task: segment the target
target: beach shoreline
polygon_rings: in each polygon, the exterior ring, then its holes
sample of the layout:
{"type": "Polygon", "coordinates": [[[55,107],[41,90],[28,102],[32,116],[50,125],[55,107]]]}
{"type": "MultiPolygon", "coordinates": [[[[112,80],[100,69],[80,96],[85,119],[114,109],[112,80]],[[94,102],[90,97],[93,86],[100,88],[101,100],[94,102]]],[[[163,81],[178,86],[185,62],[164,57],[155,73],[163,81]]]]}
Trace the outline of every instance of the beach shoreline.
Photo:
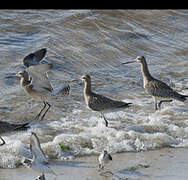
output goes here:
{"type": "MultiPolygon", "coordinates": [[[[164,149],[157,150],[138,152],[132,152],[120,153],[112,154],[113,161],[110,167],[109,167],[102,172],[98,172],[98,156],[88,156],[77,158],[73,160],[67,161],[50,161],[50,166],[58,176],[55,179],[55,176],[50,174],[46,174],[46,179],[54,179],[58,180],[62,179],[69,180],[158,180],[156,179],[165,180],[183,180],[188,179],[187,166],[188,168],[188,156],[185,156],[188,150],[187,148],[162,148],[164,149]]],[[[22,180],[24,175],[24,180],[35,179],[39,174],[31,169],[29,168],[18,168],[14,169],[0,169],[0,180],[22,180]]]]}

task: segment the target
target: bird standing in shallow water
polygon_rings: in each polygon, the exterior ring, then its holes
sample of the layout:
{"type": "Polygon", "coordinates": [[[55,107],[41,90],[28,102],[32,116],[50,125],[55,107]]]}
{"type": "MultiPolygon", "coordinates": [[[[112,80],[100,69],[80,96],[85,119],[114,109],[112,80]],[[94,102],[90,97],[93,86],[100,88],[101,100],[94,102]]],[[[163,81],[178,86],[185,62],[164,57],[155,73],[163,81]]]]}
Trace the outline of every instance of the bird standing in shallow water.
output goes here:
{"type": "Polygon", "coordinates": [[[15,75],[18,77],[20,77],[20,85],[29,96],[34,97],[38,97],[43,101],[44,105],[40,112],[39,113],[35,118],[35,119],[39,119],[40,116],[43,111],[46,107],[48,104],[48,107],[42,116],[41,119],[42,120],[49,109],[50,109],[51,105],[47,102],[46,97],[50,95],[48,94],[53,91],[53,89],[48,78],[46,74],[47,71],[50,70],[51,66],[50,64],[42,64],[35,66],[31,66],[26,70],[20,71],[15,75]]]}
{"type": "Polygon", "coordinates": [[[103,169],[104,169],[104,167],[105,165],[110,163],[111,161],[112,163],[112,158],[110,154],[108,154],[106,150],[102,150],[104,151],[99,155],[98,161],[99,159],[99,171],[103,169]]]}
{"type": "MultiPolygon", "coordinates": [[[[20,78],[20,85],[28,95],[32,97],[36,97],[40,98],[43,102],[44,106],[35,118],[35,119],[39,119],[40,115],[41,116],[41,120],[43,119],[50,108],[52,106],[47,102],[46,98],[51,95],[54,91],[54,90],[48,78],[47,73],[52,68],[52,64],[39,64],[40,62],[44,57],[46,53],[46,49],[42,49],[28,55],[23,59],[23,63],[27,68],[26,70],[20,71],[15,75],[20,78]],[[46,107],[47,106],[48,106],[46,110],[42,116],[42,113],[46,107]]],[[[68,95],[69,94],[70,86],[68,85],[64,87],[63,87],[59,92],[64,95],[68,95]]]]}
{"type": "Polygon", "coordinates": [[[184,102],[188,96],[186,95],[182,95],[175,91],[173,89],[163,82],[152,77],[149,71],[146,60],[144,56],[138,56],[135,60],[126,62],[122,64],[126,64],[134,62],[138,62],[141,64],[141,68],[143,79],[143,86],[146,90],[153,98],[155,104],[155,108],[156,110],[162,106],[160,105],[164,102],[170,102],[174,101],[172,99],[178,100],[179,101],[184,102]],[[159,99],[159,103],[157,103],[158,101],[159,99]]]}
{"type": "Polygon", "coordinates": [[[102,95],[92,92],[91,87],[91,79],[89,75],[88,74],[84,74],[81,78],[85,83],[84,90],[84,95],[85,101],[89,108],[95,111],[99,111],[100,112],[102,116],[105,121],[105,124],[107,128],[108,126],[108,122],[103,113],[104,112],[110,112],[117,111],[121,109],[123,109],[128,107],[133,103],[128,103],[111,99],[102,95]]]}

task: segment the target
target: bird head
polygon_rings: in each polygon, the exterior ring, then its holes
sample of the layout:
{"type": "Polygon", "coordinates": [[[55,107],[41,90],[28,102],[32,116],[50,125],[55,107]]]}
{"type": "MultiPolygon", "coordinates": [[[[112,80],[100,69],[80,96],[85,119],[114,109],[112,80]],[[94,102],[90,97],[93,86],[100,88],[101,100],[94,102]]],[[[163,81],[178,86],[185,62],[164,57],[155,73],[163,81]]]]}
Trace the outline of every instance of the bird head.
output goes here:
{"type": "Polygon", "coordinates": [[[86,82],[90,81],[91,79],[89,74],[84,74],[83,76],[82,74],[81,80],[85,81],[86,82]]]}
{"type": "Polygon", "coordinates": [[[132,60],[122,63],[123,64],[127,64],[131,63],[138,62],[142,64],[144,64],[145,63],[146,65],[146,61],[144,56],[137,56],[136,59],[132,60]]]}
{"type": "Polygon", "coordinates": [[[16,75],[18,77],[23,78],[21,77],[26,77],[28,74],[24,69],[23,71],[19,71],[16,75]]]}

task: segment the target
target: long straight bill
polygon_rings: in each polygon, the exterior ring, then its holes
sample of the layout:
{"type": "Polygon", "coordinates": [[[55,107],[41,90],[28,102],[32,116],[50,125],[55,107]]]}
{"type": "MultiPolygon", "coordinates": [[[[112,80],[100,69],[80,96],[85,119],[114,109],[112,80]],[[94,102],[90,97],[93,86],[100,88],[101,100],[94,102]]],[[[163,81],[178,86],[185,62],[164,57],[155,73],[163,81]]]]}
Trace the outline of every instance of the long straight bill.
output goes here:
{"type": "Polygon", "coordinates": [[[127,64],[137,62],[136,60],[132,60],[128,61],[121,64],[127,64]]]}

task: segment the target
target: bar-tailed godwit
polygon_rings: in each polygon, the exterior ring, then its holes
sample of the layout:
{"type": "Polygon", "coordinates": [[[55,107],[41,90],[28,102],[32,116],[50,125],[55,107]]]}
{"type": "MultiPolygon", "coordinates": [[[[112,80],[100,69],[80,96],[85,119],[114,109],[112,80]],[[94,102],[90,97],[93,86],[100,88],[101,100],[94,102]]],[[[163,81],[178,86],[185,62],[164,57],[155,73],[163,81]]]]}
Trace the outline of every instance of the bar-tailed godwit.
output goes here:
{"type": "Polygon", "coordinates": [[[111,112],[125,109],[126,108],[131,106],[129,105],[133,103],[128,103],[121,101],[114,100],[99,94],[94,93],[91,89],[91,79],[89,74],[85,74],[80,78],[85,82],[84,91],[84,95],[85,101],[88,107],[94,111],[96,111],[100,112],[102,116],[105,121],[105,124],[107,128],[108,126],[108,122],[104,115],[104,112],[111,112]]]}
{"type": "Polygon", "coordinates": [[[138,62],[141,64],[141,68],[143,79],[143,86],[146,90],[148,93],[148,94],[152,96],[155,104],[155,108],[156,110],[160,107],[163,102],[172,102],[173,99],[183,102],[185,101],[188,96],[186,95],[179,94],[179,93],[175,91],[165,83],[157,79],[156,79],[150,74],[146,60],[144,56],[138,56],[135,60],[129,61],[122,64],[126,64],[134,62],[138,62]],[[160,101],[159,102],[159,103],[156,102],[160,101]]]}

